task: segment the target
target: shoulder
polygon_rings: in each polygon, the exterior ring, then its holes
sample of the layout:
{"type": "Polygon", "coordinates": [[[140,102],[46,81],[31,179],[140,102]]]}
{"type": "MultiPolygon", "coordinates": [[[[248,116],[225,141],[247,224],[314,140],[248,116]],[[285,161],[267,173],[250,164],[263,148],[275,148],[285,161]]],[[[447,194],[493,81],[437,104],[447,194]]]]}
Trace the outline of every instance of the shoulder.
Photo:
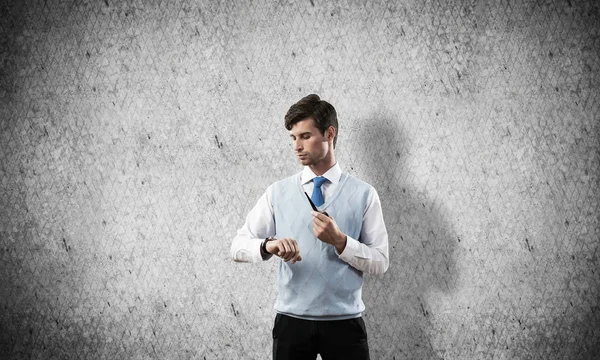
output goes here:
{"type": "Polygon", "coordinates": [[[279,192],[297,185],[300,181],[300,179],[301,173],[296,173],[292,175],[280,180],[273,183],[267,188],[267,192],[271,193],[271,194],[275,191],[279,192]]]}
{"type": "Polygon", "coordinates": [[[301,173],[296,173],[292,175],[291,175],[272,184],[271,183],[271,187],[274,187],[283,185],[287,185],[292,183],[296,183],[301,180],[299,180],[301,176],[301,173]]]}
{"type": "Polygon", "coordinates": [[[344,173],[345,177],[346,175],[346,180],[345,180],[349,185],[365,189],[369,191],[375,191],[375,188],[370,184],[362,180],[355,176],[348,173],[344,173]]]}
{"type": "Polygon", "coordinates": [[[359,196],[370,206],[380,201],[379,196],[375,188],[370,184],[350,174],[345,173],[346,178],[345,182],[346,182],[345,188],[351,190],[354,194],[359,196]]]}

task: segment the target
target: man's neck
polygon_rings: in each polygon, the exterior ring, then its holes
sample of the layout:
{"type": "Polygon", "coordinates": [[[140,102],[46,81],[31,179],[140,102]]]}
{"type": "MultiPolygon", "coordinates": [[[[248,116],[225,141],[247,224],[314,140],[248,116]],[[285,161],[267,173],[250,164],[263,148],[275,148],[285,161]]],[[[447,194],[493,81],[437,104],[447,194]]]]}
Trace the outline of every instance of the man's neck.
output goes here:
{"type": "Polygon", "coordinates": [[[322,160],[322,161],[312,165],[309,165],[310,169],[318,176],[321,176],[334,166],[335,166],[336,162],[334,156],[330,156],[322,160]]]}

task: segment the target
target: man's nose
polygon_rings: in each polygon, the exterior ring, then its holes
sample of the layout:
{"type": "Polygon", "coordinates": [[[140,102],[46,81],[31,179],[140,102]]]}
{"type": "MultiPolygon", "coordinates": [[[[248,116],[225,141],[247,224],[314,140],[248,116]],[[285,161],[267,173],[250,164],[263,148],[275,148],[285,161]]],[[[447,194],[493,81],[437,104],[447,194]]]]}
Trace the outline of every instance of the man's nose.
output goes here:
{"type": "Polygon", "coordinates": [[[295,151],[299,151],[303,149],[302,143],[300,141],[296,140],[295,142],[294,140],[294,149],[295,151]]]}

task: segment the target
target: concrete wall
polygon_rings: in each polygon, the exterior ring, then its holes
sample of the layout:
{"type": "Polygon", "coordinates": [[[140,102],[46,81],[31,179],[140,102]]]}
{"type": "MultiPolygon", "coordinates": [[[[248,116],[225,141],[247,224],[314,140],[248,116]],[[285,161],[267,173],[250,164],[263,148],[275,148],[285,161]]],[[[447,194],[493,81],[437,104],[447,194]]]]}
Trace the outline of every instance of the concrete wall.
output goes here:
{"type": "Polygon", "coordinates": [[[337,158],[346,170],[372,183],[380,191],[390,238],[391,267],[383,277],[367,277],[363,291],[373,359],[590,359],[600,353],[599,178],[600,7],[595,1],[419,1],[279,1],[81,1],[50,1],[0,2],[0,358],[211,359],[269,359],[274,299],[274,261],[254,265],[233,263],[229,258],[230,241],[250,209],[269,183],[298,171],[282,119],[289,105],[312,92],[336,105],[341,123],[337,158]]]}

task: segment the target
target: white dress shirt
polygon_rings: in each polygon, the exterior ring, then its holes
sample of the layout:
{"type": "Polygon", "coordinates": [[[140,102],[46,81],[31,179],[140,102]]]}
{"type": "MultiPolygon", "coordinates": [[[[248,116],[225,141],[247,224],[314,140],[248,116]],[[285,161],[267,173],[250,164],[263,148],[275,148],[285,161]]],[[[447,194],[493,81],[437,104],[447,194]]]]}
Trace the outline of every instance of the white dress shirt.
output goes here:
{"type": "MultiPolygon", "coordinates": [[[[375,189],[372,186],[368,198],[368,203],[363,218],[362,230],[359,239],[354,239],[348,236],[346,246],[342,253],[338,253],[339,258],[359,270],[369,274],[383,274],[389,266],[388,243],[388,236],[383,217],[380,200],[375,189]]],[[[269,186],[249,213],[243,226],[238,231],[231,245],[231,255],[234,261],[243,262],[258,262],[263,260],[260,251],[261,244],[264,239],[271,236],[275,236],[276,232],[272,199],[272,186],[269,186]]],[[[336,192],[342,172],[341,167],[337,163],[322,176],[330,180],[324,183],[321,188],[325,201],[336,192]]],[[[305,192],[310,195],[313,190],[313,178],[317,177],[309,167],[304,167],[301,178],[305,192]]]]}

